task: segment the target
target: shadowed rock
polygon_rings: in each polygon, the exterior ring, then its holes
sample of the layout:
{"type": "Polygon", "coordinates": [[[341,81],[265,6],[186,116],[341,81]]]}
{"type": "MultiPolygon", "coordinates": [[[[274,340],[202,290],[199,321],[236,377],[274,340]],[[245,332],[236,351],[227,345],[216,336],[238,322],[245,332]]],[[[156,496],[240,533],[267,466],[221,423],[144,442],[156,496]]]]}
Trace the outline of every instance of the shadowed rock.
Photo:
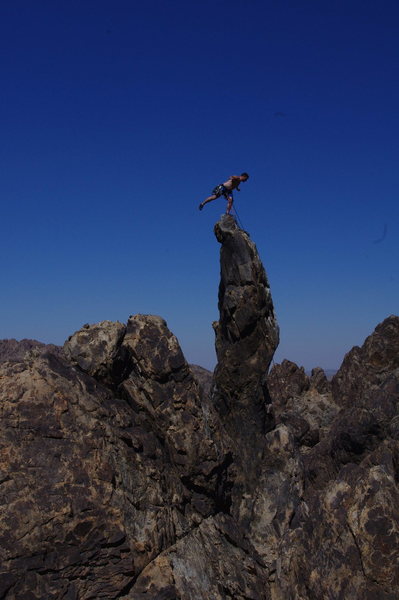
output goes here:
{"type": "Polygon", "coordinates": [[[273,401],[275,408],[278,404],[282,406],[286,403],[288,399],[299,396],[310,387],[310,381],[303,367],[299,367],[294,362],[284,359],[281,364],[275,364],[270,371],[267,378],[268,389],[273,401]]]}
{"type": "Polygon", "coordinates": [[[191,364],[190,367],[192,372],[194,376],[197,380],[199,384],[205,395],[209,395],[211,389],[213,377],[213,373],[210,371],[198,365],[191,364]]]}
{"type": "Polygon", "coordinates": [[[312,368],[309,384],[310,382],[310,388],[314,389],[318,392],[322,394],[327,393],[331,390],[331,385],[327,378],[327,377],[323,369],[319,367],[312,368]]]}
{"type": "Polygon", "coordinates": [[[391,315],[376,327],[374,332],[365,341],[362,347],[355,346],[345,357],[341,367],[332,380],[332,390],[335,401],[341,406],[347,406],[354,402],[358,403],[368,388],[380,386],[387,377],[394,371],[399,368],[399,317],[391,315]]]}
{"type": "Polygon", "coordinates": [[[120,349],[126,330],[126,326],[118,322],[105,321],[92,325],[86,324],[66,341],[63,348],[65,356],[74,364],[90,375],[108,385],[117,385],[123,378],[126,368],[126,362],[125,357],[121,354],[120,349]]]}
{"type": "Polygon", "coordinates": [[[319,368],[313,368],[311,378],[307,376],[303,367],[299,367],[291,361],[283,360],[282,364],[275,364],[269,373],[266,380],[272,401],[276,422],[285,424],[289,429],[295,440],[304,450],[317,444],[326,434],[328,428],[338,412],[338,408],[331,396],[330,385],[323,370],[319,368]]]}
{"type": "Polygon", "coordinates": [[[204,496],[203,503],[207,514],[216,501],[225,502],[223,483],[227,477],[226,470],[231,460],[231,451],[223,436],[222,427],[218,416],[207,398],[202,398],[200,388],[185,359],[175,336],[167,329],[166,322],[158,316],[135,315],[129,319],[122,348],[126,350],[132,367],[129,375],[121,384],[119,390],[134,410],[140,423],[154,431],[167,449],[171,460],[181,474],[182,479],[189,488],[204,496]]]}
{"type": "MultiPolygon", "coordinates": [[[[399,371],[397,367],[397,351],[399,340],[398,317],[390,317],[377,327],[361,348],[355,348],[347,354],[333,384],[334,398],[327,394],[321,395],[331,415],[336,415],[324,430],[320,443],[302,453],[302,478],[304,482],[302,498],[296,507],[290,526],[280,540],[276,565],[280,574],[276,579],[274,596],[281,599],[293,596],[308,598],[347,598],[393,600],[399,593],[399,573],[395,556],[399,556],[399,520],[398,501],[399,445],[397,433],[397,409],[399,394],[399,371]],[[338,411],[337,403],[344,407],[338,411]]],[[[309,392],[304,391],[296,400],[299,406],[306,401],[309,392]]]]}
{"type": "Polygon", "coordinates": [[[249,530],[256,506],[257,499],[262,492],[269,460],[265,458],[268,443],[264,435],[274,427],[274,418],[265,379],[268,368],[278,343],[279,331],[275,317],[269,284],[255,245],[244,230],[239,229],[233,217],[225,214],[215,226],[215,235],[221,246],[220,256],[221,276],[219,291],[219,322],[215,324],[217,363],[211,397],[229,436],[234,450],[234,467],[235,475],[232,497],[231,513],[244,530],[249,530]]]}
{"type": "Polygon", "coordinates": [[[45,344],[36,340],[26,339],[19,341],[12,339],[7,339],[3,340],[0,340],[0,362],[5,362],[9,361],[18,362],[26,358],[33,358],[34,356],[38,356],[48,351],[50,351],[55,354],[60,354],[61,350],[59,347],[52,344],[45,344]]]}
{"type": "MultiPolygon", "coordinates": [[[[230,461],[227,445],[222,438],[223,429],[211,407],[201,404],[197,385],[174,337],[160,318],[138,315],[129,320],[120,348],[126,357],[126,368],[130,373],[116,393],[96,380],[63,358],[48,352],[15,362],[3,362],[0,371],[0,383],[2,459],[0,464],[2,501],[0,547],[0,590],[12,600],[24,597],[47,598],[137,597],[134,589],[138,574],[161,555],[187,561],[189,537],[204,519],[220,511],[226,501],[227,471],[230,461]],[[177,544],[182,537],[186,539],[185,545],[177,544]]],[[[243,580],[243,595],[247,585],[256,589],[260,584],[255,574],[260,568],[239,541],[232,545],[223,529],[209,524],[213,538],[232,549],[233,555],[247,562],[251,570],[243,580]]],[[[211,570],[222,579],[223,558],[220,554],[211,570]]],[[[162,594],[168,589],[167,580],[157,582],[162,594]]],[[[84,349],[76,342],[75,349],[80,357],[84,349]]],[[[198,537],[193,535],[192,551],[197,548],[198,537]]],[[[187,584],[173,593],[179,598],[187,584]]],[[[75,340],[85,341],[84,336],[75,335],[75,340]]],[[[90,336],[91,346],[98,346],[90,336]]],[[[86,368],[93,369],[93,359],[86,368]]],[[[226,590],[233,585],[226,580],[226,590]]]]}
{"type": "Polygon", "coordinates": [[[215,226],[215,234],[221,245],[220,261],[221,265],[221,277],[219,289],[219,305],[220,319],[214,326],[216,337],[216,350],[218,362],[214,375],[214,386],[213,397],[217,408],[228,430],[245,440],[242,444],[244,451],[255,442],[257,434],[263,434],[272,427],[273,419],[269,409],[269,397],[264,385],[264,378],[278,343],[279,331],[275,317],[269,284],[255,245],[250,239],[247,233],[239,229],[233,217],[225,214],[215,226]]]}

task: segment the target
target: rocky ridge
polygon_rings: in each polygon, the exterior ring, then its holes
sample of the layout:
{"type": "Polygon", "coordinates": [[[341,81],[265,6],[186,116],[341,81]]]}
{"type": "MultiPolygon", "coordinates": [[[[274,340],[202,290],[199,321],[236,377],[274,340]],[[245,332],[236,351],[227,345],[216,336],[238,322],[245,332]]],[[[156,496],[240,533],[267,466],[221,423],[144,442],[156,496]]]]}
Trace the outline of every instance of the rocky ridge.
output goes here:
{"type": "Polygon", "coordinates": [[[268,280],[253,241],[226,215],[214,227],[221,246],[220,320],[214,324],[218,362],[212,384],[201,385],[182,353],[177,340],[160,316],[132,315],[126,324],[107,321],[85,326],[68,339],[62,350],[33,341],[0,341],[0,557],[0,600],[64,599],[199,600],[303,600],[356,598],[360,600],[392,600],[399,595],[398,489],[399,469],[399,317],[391,316],[378,326],[362,347],[351,349],[331,383],[319,368],[309,377],[296,364],[286,361],[267,372],[279,339],[268,280]]]}

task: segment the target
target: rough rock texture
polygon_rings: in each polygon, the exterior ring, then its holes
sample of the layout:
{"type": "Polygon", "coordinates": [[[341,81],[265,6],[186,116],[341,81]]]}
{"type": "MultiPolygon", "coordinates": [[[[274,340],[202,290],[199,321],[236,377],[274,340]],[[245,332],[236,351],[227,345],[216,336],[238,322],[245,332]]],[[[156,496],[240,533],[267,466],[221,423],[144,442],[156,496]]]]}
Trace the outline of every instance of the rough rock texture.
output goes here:
{"type": "Polygon", "coordinates": [[[61,351],[59,347],[52,344],[45,344],[35,340],[25,339],[18,341],[14,339],[6,339],[4,340],[0,340],[0,362],[11,361],[18,362],[26,358],[32,357],[39,354],[44,349],[49,350],[58,355],[61,351]]]}
{"type": "Polygon", "coordinates": [[[221,434],[221,423],[209,400],[201,397],[199,386],[185,360],[175,336],[167,329],[165,321],[159,317],[137,315],[129,319],[122,347],[122,351],[127,351],[132,368],[130,374],[121,384],[120,391],[137,416],[137,423],[152,430],[161,442],[184,483],[194,493],[200,512],[207,516],[215,509],[215,504],[226,502],[223,483],[226,477],[226,470],[231,461],[231,450],[221,434]]]}
{"type": "Polygon", "coordinates": [[[349,406],[353,401],[362,397],[366,391],[372,388],[377,389],[391,373],[399,368],[399,322],[397,316],[391,316],[378,325],[373,334],[368,337],[361,348],[356,346],[346,355],[341,367],[332,380],[332,389],[335,401],[341,406],[349,406]]]}
{"type": "MultiPolygon", "coordinates": [[[[309,448],[300,447],[301,457],[300,477],[304,487],[290,525],[280,540],[276,565],[278,575],[273,586],[273,597],[283,600],[288,597],[299,598],[348,598],[392,600],[399,595],[399,489],[399,437],[398,432],[399,370],[396,366],[395,354],[399,340],[399,317],[390,317],[377,327],[361,348],[354,348],[346,357],[333,385],[333,397],[321,393],[318,402],[328,403],[327,420],[320,430],[320,442],[309,448]],[[376,347],[382,350],[378,362],[378,376],[370,368],[370,357],[376,347]]],[[[309,410],[304,409],[310,393],[306,391],[288,401],[292,407],[299,406],[305,419],[309,419],[309,410]]]]}
{"type": "Polygon", "coordinates": [[[290,427],[290,431],[302,452],[306,452],[308,448],[314,446],[323,438],[336,415],[339,408],[333,400],[331,393],[331,386],[325,375],[324,371],[320,368],[313,368],[311,378],[307,376],[303,367],[299,367],[294,363],[288,360],[283,360],[282,364],[275,364],[268,374],[266,381],[273,404],[275,415],[276,423],[282,423],[290,427]]]}
{"type": "Polygon", "coordinates": [[[388,317],[362,345],[348,353],[331,386],[319,367],[309,377],[295,364],[285,360],[265,375],[279,337],[267,280],[255,248],[246,233],[238,229],[231,217],[224,217],[215,227],[221,250],[220,322],[215,326],[218,364],[210,394],[203,388],[163,318],[146,315],[131,316],[126,324],[106,322],[85,326],[65,343],[64,351],[29,340],[0,341],[0,600],[84,600],[121,598],[128,600],[344,600],[393,600],[399,597],[398,487],[399,471],[399,317],[388,317]]]}
{"type": "Polygon", "coordinates": [[[324,370],[319,367],[314,367],[311,372],[311,376],[309,381],[310,385],[310,388],[314,389],[320,393],[326,393],[330,391],[331,387],[324,370]]]}
{"type": "Polygon", "coordinates": [[[214,373],[214,383],[211,396],[214,404],[231,439],[236,476],[232,493],[231,515],[247,530],[254,508],[253,497],[257,480],[261,482],[264,469],[265,434],[275,425],[269,395],[265,382],[265,376],[278,343],[279,335],[268,280],[255,245],[247,233],[239,229],[233,217],[225,214],[215,226],[215,235],[221,246],[220,258],[221,274],[219,289],[219,304],[220,320],[214,325],[218,363],[214,373]]]}
{"type": "Polygon", "coordinates": [[[255,246],[246,232],[239,229],[233,217],[225,214],[215,226],[215,234],[221,245],[221,279],[219,289],[219,303],[220,321],[214,324],[218,364],[215,370],[213,395],[218,411],[222,416],[227,427],[235,435],[239,433],[244,451],[256,441],[258,434],[263,434],[271,427],[272,421],[267,405],[269,399],[263,383],[264,376],[268,369],[279,340],[279,332],[274,312],[269,283],[255,246]]]}
{"type": "Polygon", "coordinates": [[[79,367],[85,372],[108,385],[117,384],[123,379],[124,371],[126,364],[125,357],[120,355],[120,347],[126,331],[126,326],[118,322],[103,321],[97,324],[91,325],[87,324],[83,326],[81,330],[70,336],[64,345],[64,353],[66,357],[74,365],[79,367]]]}
{"type": "Polygon", "coordinates": [[[310,385],[309,377],[306,375],[303,367],[299,367],[293,362],[286,359],[280,364],[275,364],[268,375],[267,380],[269,391],[274,401],[273,403],[275,410],[278,402],[282,405],[289,399],[293,397],[299,396],[305,391],[309,389],[310,385]]]}
{"type": "MultiPolygon", "coordinates": [[[[247,597],[247,591],[262,589],[263,572],[255,552],[251,553],[223,511],[229,495],[227,472],[231,459],[229,450],[221,435],[223,429],[211,405],[201,404],[197,385],[174,337],[159,317],[137,315],[129,319],[119,350],[127,358],[126,371],[132,370],[114,393],[115,381],[108,388],[67,360],[45,350],[20,362],[2,362],[0,375],[1,429],[1,475],[0,596],[8,599],[33,598],[138,598],[147,588],[144,568],[157,569],[161,561],[175,561],[181,578],[175,583],[159,576],[151,597],[191,597],[185,570],[200,582],[204,576],[201,564],[193,565],[187,552],[187,544],[199,551],[198,540],[209,531],[211,536],[203,548],[203,562],[208,555],[206,544],[221,547],[207,568],[213,588],[229,590],[239,598],[247,597]],[[225,567],[225,549],[236,572],[241,564],[247,564],[247,573],[237,579],[225,567]]],[[[89,366],[104,365],[108,347],[98,343],[89,366]]],[[[267,598],[267,591],[261,591],[260,598],[267,598]]],[[[118,352],[114,352],[114,360],[119,361],[118,352]]]]}
{"type": "Polygon", "coordinates": [[[192,372],[204,394],[209,395],[212,386],[213,376],[212,372],[198,365],[191,364],[190,367],[192,372]]]}

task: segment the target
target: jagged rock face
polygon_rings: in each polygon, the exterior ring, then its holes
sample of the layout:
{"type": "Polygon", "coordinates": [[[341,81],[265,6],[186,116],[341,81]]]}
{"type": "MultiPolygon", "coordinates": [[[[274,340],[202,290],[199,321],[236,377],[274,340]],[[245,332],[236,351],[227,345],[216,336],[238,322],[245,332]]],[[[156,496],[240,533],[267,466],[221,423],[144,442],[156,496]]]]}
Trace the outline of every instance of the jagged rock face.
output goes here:
{"type": "MultiPolygon", "coordinates": [[[[335,383],[334,398],[326,394],[321,394],[317,403],[326,402],[328,419],[321,431],[320,442],[310,448],[300,446],[301,458],[300,477],[305,485],[290,526],[281,537],[278,545],[276,565],[279,575],[273,584],[273,597],[283,600],[288,597],[309,598],[348,598],[393,600],[399,593],[399,572],[396,558],[399,554],[399,518],[398,503],[399,443],[398,427],[399,371],[396,366],[396,350],[399,340],[398,317],[391,317],[376,328],[375,333],[367,339],[362,348],[355,348],[346,356],[335,383]],[[376,370],[370,369],[370,359],[376,346],[380,350],[378,366],[374,363],[376,370]]],[[[309,390],[289,400],[280,414],[282,421],[287,417],[287,410],[302,410],[302,414],[307,420],[312,409],[311,404],[304,408],[309,399],[309,390]]]]}
{"type": "Polygon", "coordinates": [[[371,387],[377,387],[394,371],[399,368],[399,318],[395,316],[390,316],[377,326],[373,334],[368,337],[361,348],[356,346],[346,355],[341,367],[332,380],[332,389],[335,402],[342,406],[348,406],[355,400],[356,401],[364,395],[365,391],[371,387]]]}
{"type": "Polygon", "coordinates": [[[209,395],[211,389],[213,377],[213,372],[198,365],[191,364],[190,367],[193,374],[200,386],[200,387],[205,395],[209,395]]]}
{"type": "Polygon", "coordinates": [[[94,598],[137,600],[346,600],[393,600],[399,597],[398,543],[399,418],[398,317],[389,317],[361,347],[348,354],[334,383],[333,394],[322,370],[316,368],[309,378],[296,364],[285,361],[264,375],[278,337],[269,292],[253,245],[246,233],[237,230],[229,217],[216,226],[222,245],[221,318],[216,328],[219,363],[210,395],[203,390],[183,355],[176,339],[160,316],[136,315],[125,324],[106,322],[84,327],[67,341],[63,351],[32,341],[0,341],[0,598],[7,600],[90,600],[94,598]],[[249,307],[245,312],[240,293],[249,307]]]}
{"type": "Polygon", "coordinates": [[[288,426],[295,440],[299,444],[301,452],[305,452],[319,442],[326,434],[339,409],[333,400],[331,393],[331,386],[322,368],[316,368],[312,370],[311,378],[307,376],[303,367],[299,367],[291,361],[283,360],[282,364],[275,364],[268,374],[266,381],[269,391],[277,424],[282,423],[288,426]]]}
{"type": "Polygon", "coordinates": [[[125,403],[118,401],[86,374],[77,371],[64,360],[46,352],[34,358],[16,363],[5,362],[1,365],[0,398],[2,408],[1,433],[1,562],[0,581],[1,597],[13,599],[26,598],[85,598],[106,595],[113,597],[131,581],[134,571],[133,561],[134,547],[126,543],[126,525],[141,528],[132,513],[137,512],[128,499],[137,488],[143,490],[149,507],[152,496],[162,497],[161,489],[155,482],[148,486],[150,473],[149,464],[140,464],[139,454],[134,451],[133,424],[125,403]],[[132,456],[136,465],[127,468],[132,456]]]}
{"type": "Polygon", "coordinates": [[[245,530],[249,529],[254,509],[253,495],[257,493],[257,485],[264,480],[264,474],[267,464],[264,457],[266,432],[273,428],[274,418],[265,379],[268,368],[278,343],[279,331],[275,317],[269,284],[255,245],[244,230],[239,229],[233,217],[225,214],[215,226],[216,239],[221,243],[220,263],[221,267],[221,279],[219,289],[219,322],[215,324],[217,362],[211,395],[212,401],[221,418],[234,450],[235,479],[231,497],[231,515],[245,530]]]}
{"type": "Polygon", "coordinates": [[[262,467],[256,480],[252,482],[250,510],[240,518],[245,518],[245,525],[249,532],[249,537],[255,548],[267,565],[271,572],[275,571],[279,553],[280,540],[283,539],[300,504],[304,485],[303,470],[301,456],[297,449],[297,445],[289,427],[279,423],[276,428],[266,434],[264,452],[262,458],[262,467]]]}
{"type": "Polygon", "coordinates": [[[189,597],[190,575],[198,580],[197,588],[206,577],[215,598],[224,598],[227,592],[244,599],[249,590],[256,590],[260,598],[268,598],[267,590],[262,590],[266,575],[255,552],[249,553],[236,527],[214,516],[224,507],[228,485],[229,450],[221,435],[223,429],[210,405],[200,403],[199,389],[174,337],[160,318],[138,315],[129,320],[118,348],[101,343],[104,329],[111,330],[109,322],[90,328],[90,338],[86,338],[87,327],[73,336],[75,356],[91,356],[90,361],[79,366],[75,357],[69,361],[45,349],[17,362],[6,361],[1,364],[0,383],[2,457],[1,461],[2,485],[0,594],[8,599],[33,598],[138,598],[146,591],[146,597],[180,598],[189,597]],[[109,381],[108,388],[83,371],[83,365],[104,380],[103,364],[109,366],[107,381],[114,371],[112,360],[119,361],[120,355],[126,356],[125,371],[130,373],[115,392],[116,381],[109,381]],[[145,573],[156,571],[162,563],[170,564],[175,578],[170,581],[165,569],[149,584],[145,573]],[[205,570],[210,548],[214,543],[219,549],[205,570]],[[202,555],[196,571],[191,558],[202,555]],[[247,574],[241,575],[242,565],[246,565],[247,574]]]}
{"type": "Polygon", "coordinates": [[[173,462],[179,470],[185,485],[195,492],[198,505],[205,516],[214,508],[214,501],[221,503],[229,502],[225,492],[226,488],[227,468],[231,461],[231,450],[220,433],[221,427],[220,421],[209,400],[202,396],[200,389],[182,353],[176,337],[167,329],[165,321],[158,317],[138,315],[129,319],[122,348],[127,351],[132,367],[129,377],[124,380],[119,388],[122,395],[133,408],[140,422],[151,428],[166,446],[173,462]]]}
{"type": "Polygon", "coordinates": [[[269,283],[255,246],[246,232],[239,229],[233,217],[225,214],[215,226],[215,234],[221,245],[221,279],[219,289],[219,305],[220,317],[219,322],[214,324],[216,336],[216,349],[218,361],[214,376],[214,401],[228,428],[235,432],[239,432],[251,442],[257,434],[264,434],[272,425],[272,417],[267,408],[268,396],[263,384],[263,379],[278,344],[279,336],[278,326],[275,318],[269,283]]]}
{"type": "Polygon", "coordinates": [[[64,345],[64,353],[71,363],[79,367],[85,372],[106,384],[110,385],[119,383],[123,378],[126,362],[120,352],[120,347],[126,331],[126,326],[118,322],[103,321],[97,324],[91,325],[87,324],[83,326],[81,330],[70,336],[64,345]]]}
{"type": "Polygon", "coordinates": [[[75,364],[112,389],[127,402],[134,412],[136,424],[152,431],[161,443],[186,486],[195,491],[195,502],[201,513],[208,515],[215,501],[228,502],[225,492],[226,471],[231,459],[231,451],[221,436],[219,419],[208,398],[202,396],[200,388],[185,359],[176,338],[168,329],[165,321],[161,317],[146,315],[136,315],[129,318],[127,325],[105,321],[96,325],[87,325],[70,337],[64,346],[65,355],[75,364]]]}
{"type": "Polygon", "coordinates": [[[273,399],[274,408],[279,403],[283,405],[287,400],[295,396],[299,396],[310,387],[310,381],[303,367],[299,367],[293,362],[285,359],[281,364],[275,364],[268,374],[267,381],[269,392],[273,399]]]}
{"type": "Polygon", "coordinates": [[[331,390],[331,386],[323,369],[316,367],[312,369],[309,384],[310,382],[310,388],[314,389],[318,392],[322,394],[323,393],[327,393],[331,390]]]}
{"type": "Polygon", "coordinates": [[[384,441],[391,438],[397,441],[396,427],[398,410],[399,388],[399,371],[396,353],[399,342],[399,318],[391,316],[378,326],[373,334],[367,338],[363,346],[354,348],[347,354],[339,371],[332,381],[333,397],[337,405],[343,407],[331,425],[325,438],[306,458],[306,467],[313,486],[320,487],[337,474],[342,466],[350,463],[359,464],[384,441]],[[375,368],[370,367],[371,357],[376,356],[376,348],[379,348],[378,361],[374,362],[375,368]],[[365,362],[358,362],[361,355],[365,362]]]}
{"type": "Polygon", "coordinates": [[[227,599],[232,598],[243,600],[271,600],[266,566],[251,544],[245,538],[245,533],[229,516],[219,513],[213,517],[206,519],[186,537],[182,537],[169,552],[163,553],[144,569],[135,586],[134,600],[160,599],[165,600],[227,599]]]}
{"type": "Polygon", "coordinates": [[[312,598],[347,598],[392,600],[397,597],[399,588],[397,561],[398,551],[398,502],[397,469],[392,460],[394,456],[397,464],[397,444],[383,442],[377,451],[371,454],[361,465],[347,464],[336,477],[331,479],[322,492],[310,495],[308,502],[302,503],[292,524],[280,546],[278,565],[280,572],[279,583],[275,597],[282,600],[288,597],[312,598]]]}
{"type": "Polygon", "coordinates": [[[26,358],[31,358],[40,354],[42,350],[46,349],[51,351],[56,354],[60,353],[60,348],[52,344],[47,345],[38,341],[29,339],[24,339],[20,341],[13,339],[6,339],[4,340],[0,340],[0,362],[10,361],[17,362],[26,358]]]}

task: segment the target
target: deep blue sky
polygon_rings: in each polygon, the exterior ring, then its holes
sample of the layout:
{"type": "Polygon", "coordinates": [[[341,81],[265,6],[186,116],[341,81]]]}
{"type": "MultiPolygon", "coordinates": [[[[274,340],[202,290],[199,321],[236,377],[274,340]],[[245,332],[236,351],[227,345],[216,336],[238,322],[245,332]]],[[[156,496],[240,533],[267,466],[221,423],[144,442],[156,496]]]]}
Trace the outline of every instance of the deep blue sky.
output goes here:
{"type": "Polygon", "coordinates": [[[0,337],[29,337],[58,344],[83,324],[107,319],[124,321],[135,312],[161,314],[177,336],[188,360],[212,368],[215,361],[212,321],[218,318],[219,246],[213,235],[213,225],[225,208],[221,199],[198,211],[197,204],[231,173],[250,172],[250,178],[236,198],[238,214],[258,248],[268,274],[281,332],[281,343],[275,359],[289,358],[305,366],[338,367],[346,351],[360,342],[389,314],[398,313],[399,287],[399,168],[399,5],[397,1],[309,1],[219,0],[183,1],[59,0],[6,0],[0,4],[1,192],[0,250],[2,259],[0,337]]]}

